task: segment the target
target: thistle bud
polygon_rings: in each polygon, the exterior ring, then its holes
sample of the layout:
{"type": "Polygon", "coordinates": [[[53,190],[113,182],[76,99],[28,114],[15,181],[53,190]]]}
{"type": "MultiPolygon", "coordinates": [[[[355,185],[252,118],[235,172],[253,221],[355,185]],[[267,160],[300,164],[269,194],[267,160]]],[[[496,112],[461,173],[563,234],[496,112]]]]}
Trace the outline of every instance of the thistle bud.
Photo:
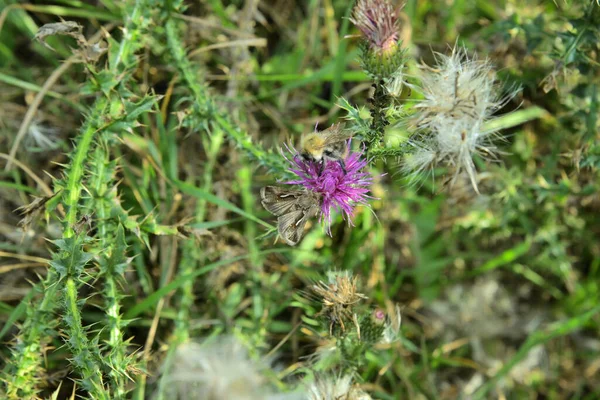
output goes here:
{"type": "Polygon", "coordinates": [[[388,78],[396,71],[402,68],[404,61],[404,53],[399,44],[400,35],[399,12],[403,5],[396,9],[388,0],[358,0],[354,8],[351,20],[362,33],[364,40],[362,45],[360,58],[362,67],[372,78],[379,80],[388,78]]]}

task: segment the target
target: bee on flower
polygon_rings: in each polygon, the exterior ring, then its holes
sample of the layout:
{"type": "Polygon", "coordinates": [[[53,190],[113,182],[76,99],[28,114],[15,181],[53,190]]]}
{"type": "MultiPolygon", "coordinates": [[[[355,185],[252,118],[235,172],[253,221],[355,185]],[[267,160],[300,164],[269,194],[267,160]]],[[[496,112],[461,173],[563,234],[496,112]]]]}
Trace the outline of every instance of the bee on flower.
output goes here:
{"type": "Polygon", "coordinates": [[[318,216],[320,222],[324,223],[327,233],[331,236],[331,229],[332,217],[335,212],[341,212],[351,225],[355,207],[360,204],[368,205],[367,199],[371,198],[368,194],[373,178],[366,169],[368,162],[363,156],[362,152],[350,152],[350,140],[342,142],[343,148],[336,142],[336,152],[330,154],[323,150],[318,157],[314,155],[307,156],[305,150],[302,154],[293,148],[287,147],[289,155],[283,155],[287,162],[291,165],[290,170],[297,178],[284,182],[284,184],[298,186],[294,188],[290,188],[270,186],[264,187],[261,191],[261,198],[263,206],[270,212],[278,217],[278,233],[291,246],[296,245],[302,238],[305,226],[310,219],[318,216]]]}

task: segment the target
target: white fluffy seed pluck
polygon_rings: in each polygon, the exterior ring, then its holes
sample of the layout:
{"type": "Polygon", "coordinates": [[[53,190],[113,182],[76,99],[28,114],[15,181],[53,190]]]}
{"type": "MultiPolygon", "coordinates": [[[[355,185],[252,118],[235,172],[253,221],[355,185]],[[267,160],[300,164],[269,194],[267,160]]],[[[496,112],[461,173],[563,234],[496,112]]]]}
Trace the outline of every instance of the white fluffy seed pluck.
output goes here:
{"type": "Polygon", "coordinates": [[[310,384],[307,389],[307,400],[336,400],[340,399],[351,400],[372,400],[371,396],[357,387],[353,386],[352,377],[349,375],[336,376],[331,374],[326,375],[318,374],[310,384]]]}
{"type": "Polygon", "coordinates": [[[245,347],[233,337],[226,336],[202,344],[190,342],[182,345],[177,349],[174,360],[166,378],[167,393],[172,399],[191,400],[220,400],[224,399],[251,400],[300,399],[295,395],[276,394],[270,391],[263,374],[268,365],[262,365],[258,362],[251,360],[245,347]]]}
{"type": "Polygon", "coordinates": [[[421,92],[424,98],[415,105],[416,112],[413,127],[418,133],[418,137],[410,142],[416,150],[406,158],[403,165],[404,172],[418,176],[436,164],[442,164],[455,170],[453,182],[461,171],[467,173],[476,192],[478,192],[475,166],[472,155],[477,154],[485,158],[495,158],[496,149],[493,143],[499,136],[497,131],[487,129],[483,126],[493,118],[494,113],[500,109],[517,94],[515,89],[506,95],[502,95],[500,86],[489,60],[480,60],[475,56],[469,57],[464,48],[454,48],[450,56],[436,54],[437,66],[433,68],[425,66],[421,67],[420,87],[414,87],[421,92]]]}
{"type": "Polygon", "coordinates": [[[386,318],[384,331],[382,336],[381,343],[388,344],[396,342],[400,337],[400,329],[402,320],[401,315],[400,306],[396,305],[393,313],[390,313],[386,318]]]}

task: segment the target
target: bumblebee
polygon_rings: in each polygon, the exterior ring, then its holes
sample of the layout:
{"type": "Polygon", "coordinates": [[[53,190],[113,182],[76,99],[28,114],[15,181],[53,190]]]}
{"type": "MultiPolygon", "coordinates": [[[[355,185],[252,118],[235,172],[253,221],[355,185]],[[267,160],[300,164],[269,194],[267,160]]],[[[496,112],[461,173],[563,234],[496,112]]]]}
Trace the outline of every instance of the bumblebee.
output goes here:
{"type": "Polygon", "coordinates": [[[314,132],[304,135],[301,141],[301,156],[307,161],[313,161],[321,164],[322,168],[325,161],[337,161],[344,169],[344,159],[348,152],[348,140],[351,136],[351,134],[343,130],[342,125],[338,123],[321,132],[314,132]]]}

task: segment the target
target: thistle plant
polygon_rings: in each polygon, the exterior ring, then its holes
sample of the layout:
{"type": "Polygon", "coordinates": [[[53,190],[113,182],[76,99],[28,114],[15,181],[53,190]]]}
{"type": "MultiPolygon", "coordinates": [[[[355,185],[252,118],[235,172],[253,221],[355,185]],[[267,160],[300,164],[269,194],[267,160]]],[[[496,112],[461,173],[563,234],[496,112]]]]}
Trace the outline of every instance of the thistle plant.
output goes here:
{"type": "MultiPolygon", "coordinates": [[[[71,366],[79,378],[79,384],[91,399],[120,399],[125,397],[125,380],[131,359],[126,355],[121,330],[123,323],[120,319],[118,282],[127,263],[123,230],[111,218],[116,215],[127,215],[119,206],[114,190],[116,183],[115,162],[110,159],[107,138],[102,136],[133,130],[139,117],[150,110],[155,99],[149,97],[137,102],[129,101],[132,97],[125,84],[137,60],[134,54],[140,43],[133,45],[149,21],[147,3],[138,1],[131,11],[121,44],[110,39],[109,70],[97,71],[93,65],[87,65],[92,77],[87,89],[99,94],[76,141],[63,177],[55,181],[55,192],[61,194],[46,203],[47,210],[52,211],[60,205],[65,211],[62,238],[54,242],[55,248],[46,280],[39,285],[44,298],[34,300],[17,341],[6,377],[9,398],[32,398],[40,391],[44,345],[58,334],[51,315],[62,302],[64,316],[60,329],[65,332],[65,340],[71,355],[71,366]],[[107,358],[102,354],[99,334],[91,332],[82,319],[81,310],[86,301],[79,298],[79,290],[90,282],[95,270],[92,261],[96,259],[106,281],[105,292],[109,325],[107,358]],[[95,237],[88,236],[84,221],[90,220],[90,209],[100,216],[95,237]],[[110,375],[109,386],[105,380],[105,374],[110,375]],[[90,198],[83,194],[90,193],[90,198]]],[[[85,39],[78,33],[78,40],[85,44],[85,39]]]]}
{"type": "Polygon", "coordinates": [[[462,171],[468,176],[474,189],[479,194],[474,159],[475,155],[494,160],[498,152],[495,146],[495,140],[501,138],[494,122],[494,114],[505,106],[517,93],[516,88],[503,95],[501,86],[488,60],[480,60],[475,56],[469,56],[465,49],[455,46],[450,56],[437,54],[438,65],[434,67],[421,66],[416,74],[408,74],[405,70],[409,60],[402,46],[408,45],[399,40],[399,9],[395,9],[389,1],[383,0],[357,1],[354,9],[352,20],[363,35],[362,48],[360,59],[362,68],[373,80],[374,93],[370,100],[370,118],[341,98],[339,106],[347,111],[351,126],[365,145],[370,160],[391,158],[401,159],[402,171],[413,179],[420,180],[438,164],[448,168],[453,175],[452,184],[462,171]],[[407,127],[410,137],[398,146],[391,147],[384,144],[386,128],[391,125],[407,127]],[[411,109],[402,103],[403,91],[411,89],[423,98],[416,101],[411,109]]]}
{"type": "Polygon", "coordinates": [[[368,154],[371,159],[374,151],[382,147],[384,143],[385,128],[390,124],[388,111],[401,90],[403,85],[404,69],[406,62],[406,55],[401,43],[399,20],[398,15],[403,5],[397,8],[393,6],[391,2],[386,0],[358,0],[354,8],[351,20],[362,33],[359,58],[362,69],[372,78],[373,96],[369,99],[371,120],[369,129],[362,134],[362,139],[366,145],[368,154]]]}
{"type": "Polygon", "coordinates": [[[320,304],[321,310],[315,315],[322,323],[328,336],[325,346],[316,351],[314,358],[315,362],[314,368],[324,368],[337,370],[342,378],[339,382],[345,382],[365,364],[364,355],[367,350],[375,350],[378,344],[389,344],[398,340],[401,319],[398,306],[393,312],[388,314],[381,309],[370,304],[367,296],[360,292],[360,286],[359,277],[347,271],[327,271],[327,280],[319,281],[311,286],[307,294],[307,298],[320,304]]]}
{"type": "Polygon", "coordinates": [[[598,231],[600,146],[598,141],[600,9],[597,0],[540,6],[533,0],[516,9],[505,4],[469,9],[460,5],[383,0],[317,1],[288,8],[286,2],[209,2],[140,0],[85,2],[63,1],[57,6],[18,4],[18,0],[0,0],[0,102],[0,148],[0,159],[8,161],[0,180],[0,235],[7,240],[0,247],[0,339],[9,345],[0,350],[0,399],[180,399],[357,400],[408,398],[486,398],[490,396],[568,398],[597,390],[594,331],[598,326],[598,247],[589,233],[598,231]],[[507,299],[498,298],[498,282],[517,285],[507,311],[509,325],[477,322],[482,307],[478,294],[505,307],[507,299]],[[453,187],[446,196],[435,196],[379,176],[399,164],[404,184],[445,173],[453,187]],[[296,246],[313,218],[330,238],[312,235],[299,248],[273,248],[259,230],[277,228],[287,244],[296,246]],[[336,141],[308,132],[323,141],[309,150],[306,131],[327,118],[336,141]],[[515,106],[513,79],[523,83],[526,109],[504,113],[515,106]],[[454,301],[473,306],[457,319],[446,311],[454,301]],[[297,147],[278,144],[288,132],[305,134],[297,147]],[[503,130],[539,118],[543,119],[518,130],[503,144],[503,130]],[[410,320],[402,322],[399,299],[411,299],[410,320]],[[557,376],[570,376],[569,385],[548,384],[557,376]],[[479,279],[492,276],[482,293],[477,293],[479,279]],[[445,41],[461,38],[443,52],[445,41]],[[412,24],[419,42],[410,42],[412,24]],[[337,230],[340,219],[352,227],[337,230]],[[448,284],[461,280],[460,292],[448,284]],[[587,351],[571,351],[573,342],[587,351]],[[73,15],[79,22],[58,20],[73,15]]]}

